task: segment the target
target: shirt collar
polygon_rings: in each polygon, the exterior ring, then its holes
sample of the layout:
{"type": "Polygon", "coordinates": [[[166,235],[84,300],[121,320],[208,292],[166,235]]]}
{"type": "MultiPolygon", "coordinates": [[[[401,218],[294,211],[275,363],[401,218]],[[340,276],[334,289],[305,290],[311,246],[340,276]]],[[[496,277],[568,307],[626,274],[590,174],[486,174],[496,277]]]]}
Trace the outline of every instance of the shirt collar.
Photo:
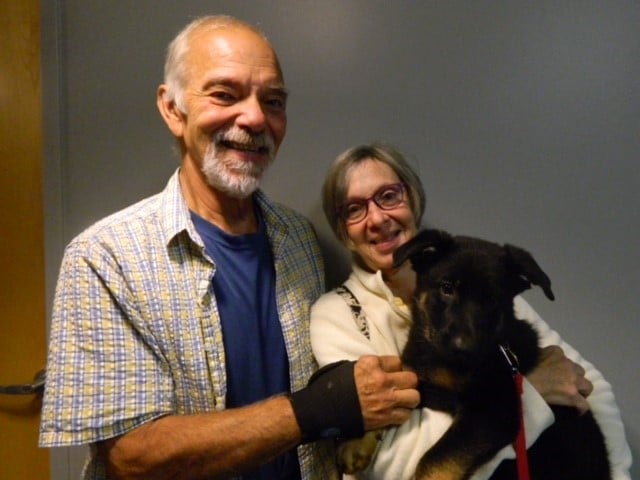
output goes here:
{"type": "Polygon", "coordinates": [[[382,272],[379,270],[374,273],[364,269],[355,262],[352,264],[352,274],[362,285],[362,286],[373,294],[386,300],[398,314],[405,318],[410,319],[410,313],[408,305],[404,303],[400,297],[396,297],[384,281],[382,276],[382,272]]]}
{"type": "MultiPolygon", "coordinates": [[[[190,213],[180,187],[179,176],[179,167],[170,178],[162,194],[162,201],[160,209],[162,220],[164,239],[167,245],[181,234],[186,234],[199,248],[204,249],[204,244],[191,219],[190,213]]],[[[285,239],[288,230],[286,220],[275,206],[260,189],[254,193],[254,199],[263,216],[268,236],[272,239],[285,239]]]]}

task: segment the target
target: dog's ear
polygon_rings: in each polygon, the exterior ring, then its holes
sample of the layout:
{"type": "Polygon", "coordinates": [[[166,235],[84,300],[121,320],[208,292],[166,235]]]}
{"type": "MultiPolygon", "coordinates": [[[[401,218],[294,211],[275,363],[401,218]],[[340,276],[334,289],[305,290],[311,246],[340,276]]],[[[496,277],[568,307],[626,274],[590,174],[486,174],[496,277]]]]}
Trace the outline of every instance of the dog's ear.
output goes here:
{"type": "Polygon", "coordinates": [[[412,267],[417,273],[423,273],[437,260],[453,246],[454,242],[453,237],[446,232],[434,229],[426,229],[421,231],[412,239],[397,249],[394,253],[394,267],[398,267],[408,259],[410,259],[412,267]]]}
{"type": "Polygon", "coordinates": [[[536,262],[530,253],[523,249],[512,245],[506,244],[504,248],[506,252],[507,261],[507,265],[514,275],[515,279],[514,284],[514,295],[522,292],[530,288],[532,284],[540,286],[547,298],[551,300],[555,298],[551,288],[551,282],[549,278],[536,262]]]}

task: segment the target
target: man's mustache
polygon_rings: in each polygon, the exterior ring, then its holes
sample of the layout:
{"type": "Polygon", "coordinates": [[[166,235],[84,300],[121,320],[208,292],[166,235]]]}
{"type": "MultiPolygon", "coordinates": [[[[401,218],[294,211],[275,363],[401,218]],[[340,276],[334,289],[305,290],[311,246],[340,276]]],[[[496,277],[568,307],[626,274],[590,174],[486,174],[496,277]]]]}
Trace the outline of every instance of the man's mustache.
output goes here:
{"type": "Polygon", "coordinates": [[[262,153],[273,155],[275,148],[275,143],[271,135],[263,132],[255,134],[238,129],[231,129],[233,130],[219,131],[215,133],[212,140],[217,147],[238,149],[245,150],[251,150],[262,153]]]}

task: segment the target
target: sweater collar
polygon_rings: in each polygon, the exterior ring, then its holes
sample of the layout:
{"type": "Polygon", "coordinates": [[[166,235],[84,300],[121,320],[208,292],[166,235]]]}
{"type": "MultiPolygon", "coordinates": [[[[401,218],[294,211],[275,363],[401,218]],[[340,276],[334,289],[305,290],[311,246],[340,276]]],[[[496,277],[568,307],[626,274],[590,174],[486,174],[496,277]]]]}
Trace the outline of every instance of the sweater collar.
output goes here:
{"type": "Polygon", "coordinates": [[[352,264],[352,276],[367,290],[373,294],[384,299],[401,315],[408,318],[410,317],[409,307],[403,302],[401,298],[395,296],[383,280],[381,271],[371,272],[364,269],[355,263],[352,264]]]}

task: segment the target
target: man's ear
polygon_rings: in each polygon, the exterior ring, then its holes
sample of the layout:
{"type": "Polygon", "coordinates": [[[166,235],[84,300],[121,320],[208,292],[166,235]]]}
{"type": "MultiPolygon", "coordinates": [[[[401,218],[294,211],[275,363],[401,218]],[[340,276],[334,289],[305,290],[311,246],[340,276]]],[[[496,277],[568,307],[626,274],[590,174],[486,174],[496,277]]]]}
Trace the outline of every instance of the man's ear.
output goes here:
{"type": "Polygon", "coordinates": [[[168,89],[167,85],[163,84],[158,87],[157,94],[157,107],[162,117],[170,130],[175,137],[179,138],[183,137],[184,127],[184,115],[178,107],[174,99],[169,101],[166,94],[168,89]]]}

